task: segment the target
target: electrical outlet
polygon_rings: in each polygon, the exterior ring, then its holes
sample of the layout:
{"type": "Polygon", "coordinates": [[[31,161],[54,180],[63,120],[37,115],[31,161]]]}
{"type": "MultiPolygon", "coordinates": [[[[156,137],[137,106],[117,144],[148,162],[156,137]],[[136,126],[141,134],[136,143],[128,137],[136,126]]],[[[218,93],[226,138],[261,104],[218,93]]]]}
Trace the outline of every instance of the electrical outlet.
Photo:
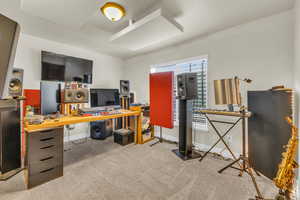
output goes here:
{"type": "Polygon", "coordinates": [[[232,135],[228,135],[228,142],[231,143],[232,143],[232,135]]]}

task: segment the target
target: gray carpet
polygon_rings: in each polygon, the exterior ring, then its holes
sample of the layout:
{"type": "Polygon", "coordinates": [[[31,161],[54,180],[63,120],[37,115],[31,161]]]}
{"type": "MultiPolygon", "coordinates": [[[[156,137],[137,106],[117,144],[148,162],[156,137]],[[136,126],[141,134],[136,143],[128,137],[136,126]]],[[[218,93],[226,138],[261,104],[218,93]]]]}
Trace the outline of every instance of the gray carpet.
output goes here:
{"type": "MultiPolygon", "coordinates": [[[[255,191],[249,176],[245,175],[241,178],[237,176],[237,171],[232,169],[227,170],[222,174],[218,174],[217,170],[225,166],[228,162],[211,157],[207,158],[201,163],[197,160],[183,162],[170,151],[177,146],[167,143],[159,144],[151,148],[149,144],[141,145],[130,145],[123,147],[113,143],[111,139],[104,141],[97,141],[89,140],[86,144],[72,145],[71,150],[65,153],[65,161],[64,176],[50,182],[29,190],[25,189],[23,173],[20,174],[5,182],[0,182],[0,200],[59,200],[63,199],[82,200],[121,200],[126,199],[135,200],[246,200],[250,197],[254,197],[255,191]]],[[[258,183],[265,197],[274,197],[277,191],[270,180],[259,176],[258,183]]]]}

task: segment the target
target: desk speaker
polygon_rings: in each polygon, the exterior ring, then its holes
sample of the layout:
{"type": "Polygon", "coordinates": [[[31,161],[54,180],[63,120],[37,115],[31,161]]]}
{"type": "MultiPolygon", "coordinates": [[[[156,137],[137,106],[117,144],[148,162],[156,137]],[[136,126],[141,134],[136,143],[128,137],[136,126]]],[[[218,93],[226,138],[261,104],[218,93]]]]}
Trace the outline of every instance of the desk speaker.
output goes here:
{"type": "Polygon", "coordinates": [[[89,101],[89,93],[88,89],[84,88],[79,88],[81,89],[65,89],[63,93],[63,102],[66,103],[88,103],[89,101]]]}
{"type": "Polygon", "coordinates": [[[130,94],[130,85],[129,80],[120,80],[120,95],[123,96],[129,96],[130,94]]]}
{"type": "Polygon", "coordinates": [[[9,86],[9,95],[13,97],[15,97],[22,96],[23,82],[23,78],[24,70],[22,69],[18,69],[14,68],[12,74],[12,78],[10,79],[9,86]]]}
{"type": "Polygon", "coordinates": [[[198,95],[197,82],[197,73],[185,73],[177,75],[177,94],[179,99],[185,99],[187,100],[196,99],[198,95]]]}

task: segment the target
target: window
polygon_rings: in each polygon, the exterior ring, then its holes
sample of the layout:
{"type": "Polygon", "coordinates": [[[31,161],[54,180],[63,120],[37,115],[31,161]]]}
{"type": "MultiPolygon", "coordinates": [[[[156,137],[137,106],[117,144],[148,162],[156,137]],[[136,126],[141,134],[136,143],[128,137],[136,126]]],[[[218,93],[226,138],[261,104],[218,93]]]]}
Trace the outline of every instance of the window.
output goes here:
{"type": "MultiPolygon", "coordinates": [[[[190,72],[196,72],[198,76],[198,98],[193,101],[193,109],[194,111],[202,109],[207,107],[207,69],[208,61],[207,57],[201,58],[190,59],[187,61],[180,61],[172,64],[158,65],[151,67],[151,73],[173,71],[174,73],[174,121],[175,125],[178,124],[178,100],[176,99],[177,91],[177,81],[176,79],[178,74],[190,72]]],[[[194,112],[193,117],[193,126],[197,128],[207,129],[207,124],[206,119],[204,116],[194,112]]]]}

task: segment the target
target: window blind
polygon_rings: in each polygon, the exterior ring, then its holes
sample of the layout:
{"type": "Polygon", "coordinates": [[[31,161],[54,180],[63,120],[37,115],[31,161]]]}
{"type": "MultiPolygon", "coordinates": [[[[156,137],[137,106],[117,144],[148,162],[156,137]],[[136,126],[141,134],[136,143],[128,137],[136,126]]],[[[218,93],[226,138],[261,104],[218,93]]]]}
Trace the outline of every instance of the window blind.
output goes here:
{"type": "MultiPolygon", "coordinates": [[[[155,66],[155,67],[151,69],[151,73],[173,71],[174,73],[174,122],[177,123],[178,121],[178,100],[176,99],[177,91],[177,75],[183,73],[191,72],[195,72],[197,73],[198,95],[197,99],[193,100],[193,111],[196,111],[207,107],[207,67],[208,64],[207,59],[200,59],[196,60],[192,60],[188,62],[180,63],[169,65],[165,65],[155,66]]],[[[199,125],[207,125],[206,118],[200,114],[198,114],[194,112],[193,115],[193,123],[195,123],[199,125]]]]}

